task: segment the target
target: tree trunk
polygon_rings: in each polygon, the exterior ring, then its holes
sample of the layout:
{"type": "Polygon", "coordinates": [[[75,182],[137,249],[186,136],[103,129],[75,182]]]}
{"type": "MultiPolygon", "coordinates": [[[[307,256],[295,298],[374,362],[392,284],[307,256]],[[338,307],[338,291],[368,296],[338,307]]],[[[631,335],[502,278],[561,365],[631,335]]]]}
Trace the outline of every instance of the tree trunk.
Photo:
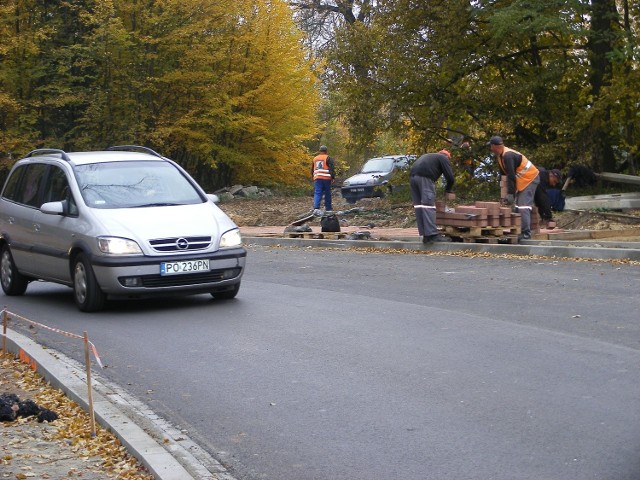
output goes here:
{"type": "MultiPolygon", "coordinates": [[[[632,100],[625,100],[625,140],[628,148],[632,148],[634,144],[635,122],[636,112],[632,105],[632,100]]],[[[623,3],[623,10],[624,28],[628,47],[633,45],[633,33],[630,18],[630,3],[626,0],[623,3]]],[[[629,153],[628,164],[629,172],[633,175],[637,174],[636,162],[637,154],[637,150],[633,149],[629,153]]],[[[632,71],[632,59],[626,59],[624,73],[626,78],[630,78],[632,71]]]]}
{"type": "MultiPolygon", "coordinates": [[[[591,66],[590,85],[594,102],[598,101],[602,88],[611,84],[612,66],[608,55],[613,51],[616,37],[615,28],[618,17],[615,0],[592,0],[592,8],[591,29],[588,42],[589,54],[591,66]]],[[[591,158],[592,166],[598,171],[615,171],[616,165],[609,130],[611,115],[611,107],[605,106],[601,109],[596,108],[590,124],[591,152],[591,158]]]]}

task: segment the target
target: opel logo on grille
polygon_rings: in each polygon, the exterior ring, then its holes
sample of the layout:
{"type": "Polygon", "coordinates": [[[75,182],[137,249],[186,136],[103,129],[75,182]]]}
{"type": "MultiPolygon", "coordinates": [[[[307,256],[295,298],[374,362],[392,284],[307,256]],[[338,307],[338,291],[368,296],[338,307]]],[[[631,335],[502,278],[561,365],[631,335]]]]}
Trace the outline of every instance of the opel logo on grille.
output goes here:
{"type": "Polygon", "coordinates": [[[189,246],[189,242],[184,238],[180,238],[176,241],[176,245],[178,249],[183,250],[187,249],[189,246]]]}

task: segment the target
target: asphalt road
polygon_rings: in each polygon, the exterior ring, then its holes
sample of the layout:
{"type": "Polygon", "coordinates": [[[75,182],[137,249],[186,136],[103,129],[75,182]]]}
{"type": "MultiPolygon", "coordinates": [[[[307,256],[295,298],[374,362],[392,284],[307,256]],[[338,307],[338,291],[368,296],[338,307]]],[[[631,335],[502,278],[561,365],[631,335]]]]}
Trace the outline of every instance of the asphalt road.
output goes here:
{"type": "MultiPolygon", "coordinates": [[[[44,283],[29,286],[26,297],[3,297],[8,310],[75,334],[87,330],[108,368],[101,373],[150,405],[157,413],[182,428],[242,480],[473,479],[640,479],[640,267],[625,264],[368,253],[251,247],[242,288],[236,301],[214,302],[207,294],[183,299],[117,303],[98,315],[76,312],[69,289],[44,283]]],[[[37,329],[37,340],[81,361],[83,346],[68,338],[37,329]]]]}

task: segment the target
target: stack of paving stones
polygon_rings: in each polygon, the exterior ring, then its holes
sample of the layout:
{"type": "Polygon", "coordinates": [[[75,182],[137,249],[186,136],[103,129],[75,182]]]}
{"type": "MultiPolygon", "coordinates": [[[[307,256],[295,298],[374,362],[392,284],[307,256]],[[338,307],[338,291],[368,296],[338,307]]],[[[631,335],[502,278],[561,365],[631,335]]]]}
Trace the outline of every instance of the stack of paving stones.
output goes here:
{"type": "MultiPolygon", "coordinates": [[[[521,230],[521,214],[513,212],[511,206],[504,206],[499,202],[476,201],[473,205],[466,205],[458,206],[454,209],[447,208],[444,202],[437,201],[436,206],[436,221],[438,225],[444,227],[444,232],[455,240],[470,243],[518,243],[517,237],[521,230]]],[[[539,220],[537,209],[533,208],[531,218],[531,230],[535,233],[539,232],[539,220]]],[[[506,192],[506,183],[502,182],[504,186],[506,192]]],[[[506,197],[506,193],[502,194],[506,197]]]]}

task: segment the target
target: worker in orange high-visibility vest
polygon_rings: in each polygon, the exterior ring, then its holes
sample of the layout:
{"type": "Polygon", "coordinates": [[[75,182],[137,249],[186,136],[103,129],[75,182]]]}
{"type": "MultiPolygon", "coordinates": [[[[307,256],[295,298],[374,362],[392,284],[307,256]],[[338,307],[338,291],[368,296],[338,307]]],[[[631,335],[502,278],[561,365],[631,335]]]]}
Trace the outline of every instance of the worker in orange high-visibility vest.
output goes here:
{"type": "Polygon", "coordinates": [[[495,154],[501,171],[507,178],[507,196],[506,200],[507,204],[516,206],[521,216],[521,233],[517,239],[521,240],[531,239],[531,214],[533,206],[535,193],[539,183],[539,171],[528,158],[519,152],[504,146],[503,139],[499,136],[493,136],[488,143],[493,154],[495,154]]]}
{"type": "Polygon", "coordinates": [[[333,159],[329,158],[327,146],[322,145],[318,153],[313,160],[311,172],[314,184],[314,195],[313,206],[314,210],[319,210],[322,198],[324,196],[325,211],[332,211],[331,185],[335,177],[335,171],[333,159]]]}

